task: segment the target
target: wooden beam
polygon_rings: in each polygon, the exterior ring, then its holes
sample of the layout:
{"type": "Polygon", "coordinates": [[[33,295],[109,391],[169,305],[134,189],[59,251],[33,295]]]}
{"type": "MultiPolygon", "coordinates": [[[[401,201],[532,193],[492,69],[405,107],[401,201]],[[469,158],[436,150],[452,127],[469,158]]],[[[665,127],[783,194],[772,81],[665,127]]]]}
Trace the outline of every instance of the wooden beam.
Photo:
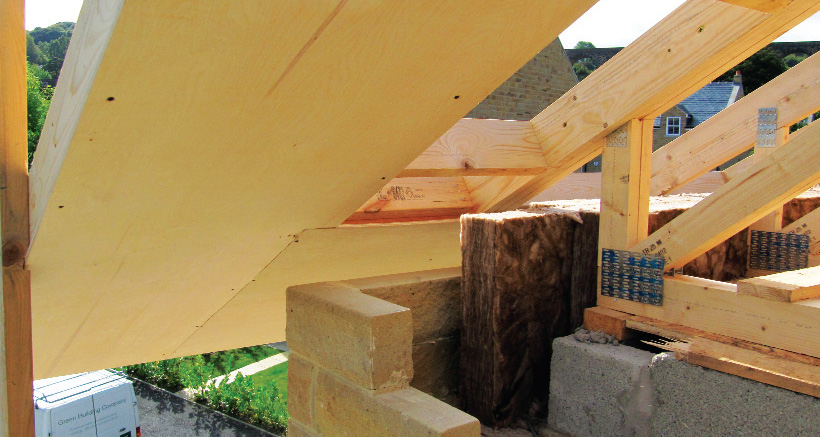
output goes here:
{"type": "Polygon", "coordinates": [[[34,435],[34,411],[32,399],[33,379],[32,329],[30,288],[31,280],[30,272],[18,266],[3,268],[3,311],[4,325],[2,329],[4,336],[3,343],[5,359],[5,376],[3,384],[7,392],[9,435],[34,435]]]}
{"type": "Polygon", "coordinates": [[[664,306],[657,306],[608,297],[599,298],[598,305],[624,312],[714,333],[814,357],[820,359],[820,338],[816,334],[820,328],[820,300],[816,299],[790,303],[778,302],[738,295],[736,285],[681,275],[664,280],[664,306]]]}
{"type": "Polygon", "coordinates": [[[607,137],[602,160],[602,178],[599,250],[604,248],[622,250],[626,250],[646,238],[648,231],[649,186],[650,162],[652,150],[652,122],[647,123],[642,120],[631,120],[607,137]]]}
{"type": "Polygon", "coordinates": [[[596,142],[630,119],[651,119],[761,48],[820,9],[820,2],[813,0],[796,0],[769,15],[764,13],[710,0],[689,0],[573,88],[532,120],[550,167],[547,171],[526,181],[502,199],[483,205],[481,211],[500,211],[517,207],[581,166],[584,160],[601,152],[602,145],[596,142]]]}
{"type": "MultiPolygon", "coordinates": [[[[820,109],[820,75],[815,74],[820,67],[820,53],[810,57],[681,136],[653,153],[651,191],[652,195],[666,194],[706,173],[752,147],[756,141],[758,109],[764,107],[778,107],[778,128],[787,128],[808,115],[820,109]]],[[[735,171],[727,169],[727,176],[735,171]]]]}
{"type": "Polygon", "coordinates": [[[489,176],[510,176],[533,175],[544,171],[547,166],[537,137],[531,123],[527,121],[477,119],[462,119],[401,172],[397,177],[489,176]]]}
{"type": "Polygon", "coordinates": [[[782,8],[788,4],[790,0],[719,0],[727,3],[732,4],[746,8],[768,13],[770,13],[782,8]]]}
{"type": "Polygon", "coordinates": [[[0,317],[0,435],[19,436],[34,436],[34,426],[31,321],[31,297],[29,272],[24,269],[29,239],[28,157],[26,95],[26,45],[24,23],[24,0],[8,0],[0,2],[0,213],[2,252],[2,293],[0,317]]]}
{"type": "MultiPolygon", "coordinates": [[[[556,200],[589,199],[601,199],[601,172],[595,172],[591,173],[572,173],[554,185],[548,188],[533,198],[530,202],[544,202],[556,200]]],[[[727,179],[723,172],[711,171],[699,177],[695,180],[673,190],[670,194],[701,193],[710,193],[725,185],[727,179]]]]}
{"type": "MultiPolygon", "coordinates": [[[[216,0],[190,3],[147,0],[86,2],[69,50],[77,54],[67,59],[54,103],[59,112],[50,114],[32,173],[33,204],[39,222],[27,260],[32,276],[37,376],[72,368],[79,371],[170,356],[202,325],[267,268],[306,229],[335,228],[472,109],[593,4],[594,0],[548,3],[530,0],[499,6],[484,2],[341,2],[288,2],[216,0]],[[111,309],[127,306],[136,309],[124,315],[111,309]]],[[[406,269],[399,247],[384,243],[373,257],[406,269]]],[[[307,270],[323,270],[318,258],[305,260],[307,270]]],[[[275,306],[265,310],[283,319],[285,313],[275,306]]],[[[457,241],[457,230],[447,242],[457,241]]]]}
{"type": "Polygon", "coordinates": [[[2,259],[4,267],[14,266],[23,267],[29,243],[28,159],[26,101],[26,43],[25,39],[23,1],[19,0],[9,0],[2,3],[0,17],[0,50],[3,54],[0,58],[0,125],[0,185],[2,191],[0,206],[2,225],[2,259]]]}
{"type": "Polygon", "coordinates": [[[629,316],[619,312],[626,317],[625,324],[628,328],[661,336],[671,340],[651,341],[650,344],[675,352],[677,359],[705,367],[813,396],[820,396],[820,359],[765,346],[678,325],[638,316],[629,316]]]}
{"type": "MultiPolygon", "coordinates": [[[[772,148],[766,145],[762,145],[759,139],[756,143],[751,157],[752,165],[761,161],[766,157],[782,146],[788,141],[790,126],[785,126],[775,129],[775,140],[772,148]]],[[[756,231],[777,232],[782,228],[783,214],[782,205],[749,226],[749,231],[756,231]]],[[[751,248],[751,236],[752,232],[748,232],[748,239],[749,245],[751,248]]],[[[759,134],[761,120],[759,116],[758,123],[758,132],[759,134]]],[[[776,125],[781,125],[780,121],[776,119],[776,125]]],[[[777,119],[781,118],[778,111],[777,119]]]]}
{"type": "Polygon", "coordinates": [[[666,268],[676,268],[680,267],[727,238],[745,228],[794,197],[805,191],[820,180],[820,123],[805,128],[805,133],[796,138],[747,170],[742,176],[732,180],[721,188],[631,249],[638,252],[663,254],[667,261],[666,268]]]}
{"type": "Polygon", "coordinates": [[[584,310],[584,322],[583,327],[590,331],[600,331],[613,336],[619,341],[623,341],[633,336],[627,327],[626,322],[630,315],[604,307],[591,307],[584,310]]]}
{"type": "Polygon", "coordinates": [[[820,297],[820,266],[746,279],[738,281],[738,294],[742,296],[753,296],[776,301],[793,302],[820,297]]]}
{"type": "Polygon", "coordinates": [[[436,219],[457,219],[462,214],[470,212],[473,205],[468,190],[462,177],[431,177],[427,178],[394,178],[344,222],[348,224],[427,220],[436,219]]]}

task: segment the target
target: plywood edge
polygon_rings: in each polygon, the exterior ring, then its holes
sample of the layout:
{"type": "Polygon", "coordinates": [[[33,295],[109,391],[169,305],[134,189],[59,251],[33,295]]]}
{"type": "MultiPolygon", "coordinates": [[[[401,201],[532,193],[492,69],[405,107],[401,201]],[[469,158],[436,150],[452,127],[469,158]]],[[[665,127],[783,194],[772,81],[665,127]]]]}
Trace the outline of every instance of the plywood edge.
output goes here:
{"type": "Polygon", "coordinates": [[[30,240],[33,241],[68,150],[99,67],[117,22],[124,0],[86,0],[83,5],[69,45],[52,102],[48,112],[31,167],[29,181],[30,203],[30,240]]]}
{"type": "Polygon", "coordinates": [[[334,281],[348,283],[353,282],[352,286],[366,288],[382,282],[400,281],[423,277],[428,279],[460,275],[461,255],[459,240],[459,221],[442,221],[438,222],[358,225],[306,230],[299,234],[299,242],[291,245],[218,311],[212,315],[175,350],[174,357],[285,340],[285,291],[288,286],[310,283],[334,281]]]}

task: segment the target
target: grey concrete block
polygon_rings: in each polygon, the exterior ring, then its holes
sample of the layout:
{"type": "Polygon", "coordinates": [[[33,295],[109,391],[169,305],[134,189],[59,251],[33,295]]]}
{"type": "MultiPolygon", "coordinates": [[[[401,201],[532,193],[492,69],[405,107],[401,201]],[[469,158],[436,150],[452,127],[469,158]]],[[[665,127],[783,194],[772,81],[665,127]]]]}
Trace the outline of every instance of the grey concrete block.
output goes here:
{"type": "Polygon", "coordinates": [[[744,435],[755,436],[820,436],[820,399],[728,374],[677,361],[670,352],[656,356],[653,360],[650,372],[657,402],[651,421],[652,434],[662,436],[703,436],[707,435],[738,436],[744,435]]]}
{"type": "Polygon", "coordinates": [[[556,339],[553,343],[553,353],[551,365],[549,411],[548,421],[550,428],[576,436],[608,436],[647,435],[652,403],[652,392],[649,386],[649,366],[654,354],[629,347],[583,343],[570,336],[556,339]]]}

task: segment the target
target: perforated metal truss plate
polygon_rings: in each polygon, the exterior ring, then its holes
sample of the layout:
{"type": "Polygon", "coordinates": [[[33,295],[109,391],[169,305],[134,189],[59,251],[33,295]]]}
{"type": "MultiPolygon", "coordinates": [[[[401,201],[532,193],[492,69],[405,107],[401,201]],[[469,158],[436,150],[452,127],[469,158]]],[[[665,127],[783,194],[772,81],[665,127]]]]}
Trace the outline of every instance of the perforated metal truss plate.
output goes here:
{"type": "Polygon", "coordinates": [[[758,124],[757,147],[772,148],[776,147],[777,113],[777,107],[769,107],[767,108],[759,108],[758,113],[758,124]]]}
{"type": "Polygon", "coordinates": [[[624,124],[611,133],[606,137],[606,147],[627,148],[628,132],[628,128],[627,124],[624,124]]]}
{"type": "Polygon", "coordinates": [[[661,306],[663,302],[663,276],[665,261],[663,257],[655,255],[645,255],[635,252],[607,249],[602,250],[602,284],[601,288],[603,296],[615,297],[643,303],[661,306]]]}
{"type": "Polygon", "coordinates": [[[791,234],[775,232],[756,231],[751,231],[750,266],[753,269],[775,271],[786,271],[800,269],[808,267],[809,244],[810,240],[808,235],[791,234]]]}

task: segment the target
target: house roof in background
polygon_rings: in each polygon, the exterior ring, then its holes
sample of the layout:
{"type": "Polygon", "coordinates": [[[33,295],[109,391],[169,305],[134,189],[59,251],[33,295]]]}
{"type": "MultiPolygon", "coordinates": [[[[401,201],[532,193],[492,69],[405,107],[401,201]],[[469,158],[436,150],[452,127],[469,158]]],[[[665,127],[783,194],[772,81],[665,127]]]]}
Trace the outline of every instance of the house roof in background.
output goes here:
{"type": "Polygon", "coordinates": [[[692,125],[696,126],[725,108],[736,100],[739,94],[739,90],[734,90],[741,86],[731,82],[711,82],[682,101],[678,106],[693,117],[692,125]]]}

